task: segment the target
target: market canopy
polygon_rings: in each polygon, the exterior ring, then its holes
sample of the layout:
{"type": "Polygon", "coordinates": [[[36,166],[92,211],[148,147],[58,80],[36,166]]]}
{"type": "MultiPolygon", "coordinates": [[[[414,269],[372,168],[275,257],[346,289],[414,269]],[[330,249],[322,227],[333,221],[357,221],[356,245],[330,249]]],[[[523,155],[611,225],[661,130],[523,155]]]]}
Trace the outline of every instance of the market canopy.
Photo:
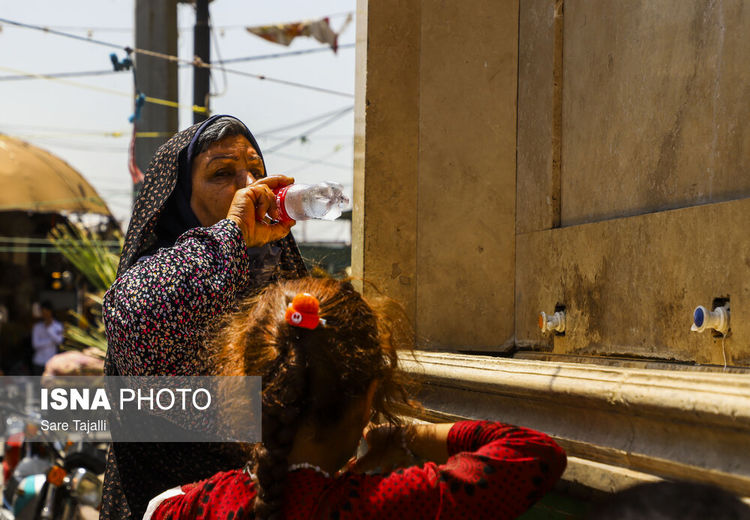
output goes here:
{"type": "Polygon", "coordinates": [[[0,134],[0,211],[22,210],[40,212],[56,212],[93,213],[110,216],[110,211],[103,200],[81,174],[60,158],[50,153],[21,140],[0,134]]]}

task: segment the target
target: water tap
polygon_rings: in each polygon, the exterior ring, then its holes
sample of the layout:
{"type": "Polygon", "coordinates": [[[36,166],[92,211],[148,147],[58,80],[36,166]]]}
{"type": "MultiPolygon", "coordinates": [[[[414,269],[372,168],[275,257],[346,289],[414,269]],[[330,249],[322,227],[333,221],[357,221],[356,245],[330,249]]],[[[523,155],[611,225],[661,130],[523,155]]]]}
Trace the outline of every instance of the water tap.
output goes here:
{"type": "Polygon", "coordinates": [[[726,334],[729,329],[729,306],[716,306],[713,311],[710,311],[703,306],[696,307],[693,313],[693,324],[690,331],[699,332],[703,332],[712,328],[720,334],[726,334]]]}
{"type": "Polygon", "coordinates": [[[564,311],[556,311],[553,315],[548,315],[544,312],[539,313],[538,324],[543,334],[552,331],[560,333],[565,332],[565,315],[564,311]]]}

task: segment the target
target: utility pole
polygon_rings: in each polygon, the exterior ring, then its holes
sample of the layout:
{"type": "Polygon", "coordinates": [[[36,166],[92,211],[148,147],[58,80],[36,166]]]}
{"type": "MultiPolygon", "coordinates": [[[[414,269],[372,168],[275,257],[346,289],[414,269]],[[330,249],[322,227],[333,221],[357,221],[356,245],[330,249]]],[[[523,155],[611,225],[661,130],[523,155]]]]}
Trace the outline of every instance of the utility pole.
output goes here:
{"type": "MultiPolygon", "coordinates": [[[[210,64],[210,38],[209,15],[209,0],[196,0],[196,22],[194,28],[194,55],[199,58],[204,64],[210,64]]],[[[194,67],[193,70],[194,77],[193,102],[196,106],[204,106],[209,109],[209,91],[210,69],[203,67],[194,67]]],[[[194,112],[193,119],[194,124],[204,121],[208,117],[207,113],[194,112]]]]}
{"type": "MultiPolygon", "coordinates": [[[[177,0],[135,0],[135,44],[136,48],[154,51],[176,57],[178,51],[177,0]]],[[[178,130],[178,109],[146,102],[142,108],[140,118],[135,121],[136,132],[159,132],[159,137],[137,137],[135,141],[135,160],[138,167],[145,172],[157,148],[178,130]]],[[[134,57],[136,72],[137,89],[147,96],[177,102],[178,98],[178,84],[177,63],[137,53],[134,57]]]]}

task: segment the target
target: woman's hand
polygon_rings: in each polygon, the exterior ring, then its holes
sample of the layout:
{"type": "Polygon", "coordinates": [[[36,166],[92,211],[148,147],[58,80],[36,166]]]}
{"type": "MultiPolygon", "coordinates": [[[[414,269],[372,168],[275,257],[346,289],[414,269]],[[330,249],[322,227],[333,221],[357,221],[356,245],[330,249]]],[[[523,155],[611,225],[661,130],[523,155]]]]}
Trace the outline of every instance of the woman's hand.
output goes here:
{"type": "Polygon", "coordinates": [[[235,193],[226,218],[232,220],[239,226],[248,247],[257,247],[282,238],[288,234],[295,222],[285,223],[268,223],[265,218],[266,214],[276,219],[280,218],[276,202],[276,198],[272,190],[293,183],[295,179],[284,176],[269,176],[258,180],[239,190],[235,193]]]}

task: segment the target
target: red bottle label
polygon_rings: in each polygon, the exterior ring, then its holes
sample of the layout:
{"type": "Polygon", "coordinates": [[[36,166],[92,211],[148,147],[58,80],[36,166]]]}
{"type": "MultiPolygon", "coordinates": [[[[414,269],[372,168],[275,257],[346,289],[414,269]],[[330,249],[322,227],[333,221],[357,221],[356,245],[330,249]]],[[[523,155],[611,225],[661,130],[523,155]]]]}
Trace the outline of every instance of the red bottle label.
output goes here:
{"type": "Polygon", "coordinates": [[[276,197],[276,201],[277,207],[279,211],[280,221],[286,223],[295,221],[288,214],[285,208],[285,202],[286,194],[291,185],[288,185],[281,188],[274,190],[276,197]]]}

